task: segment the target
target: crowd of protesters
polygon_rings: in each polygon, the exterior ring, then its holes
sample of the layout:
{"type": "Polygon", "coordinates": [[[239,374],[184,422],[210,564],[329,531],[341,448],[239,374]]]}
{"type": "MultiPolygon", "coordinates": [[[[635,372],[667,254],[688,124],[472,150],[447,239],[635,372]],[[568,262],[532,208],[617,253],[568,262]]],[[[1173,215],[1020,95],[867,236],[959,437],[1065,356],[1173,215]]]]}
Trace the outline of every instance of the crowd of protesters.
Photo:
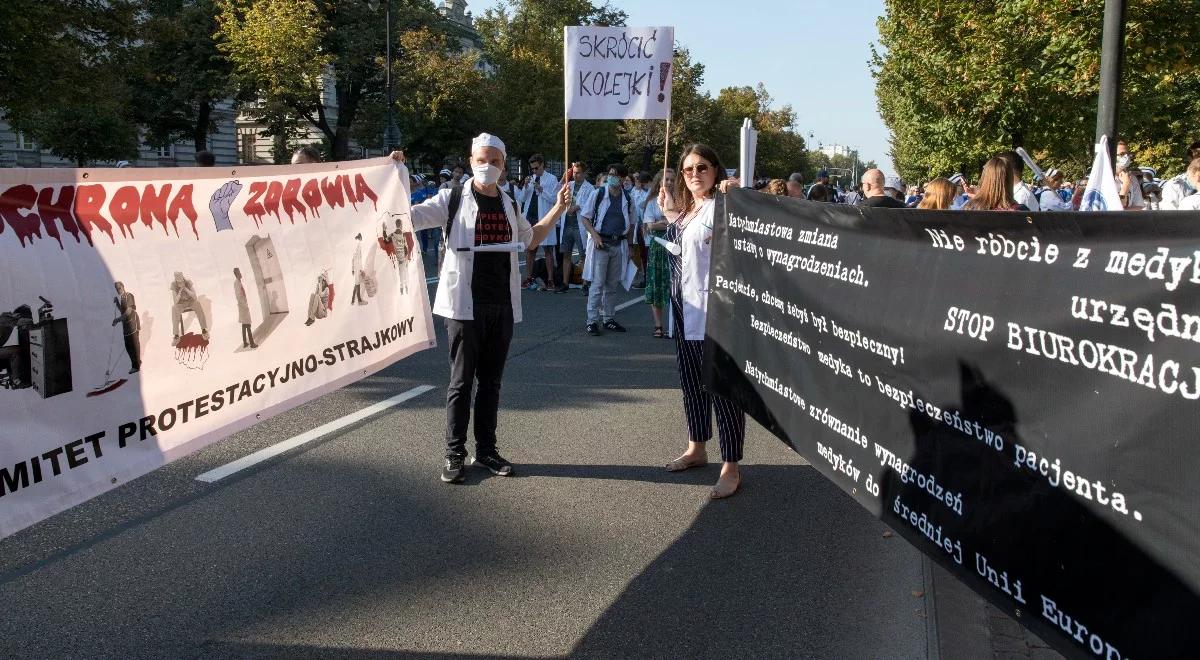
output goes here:
{"type": "MultiPolygon", "coordinates": [[[[878,169],[867,169],[856,186],[830,186],[827,171],[818,171],[815,183],[806,187],[802,175],[794,174],[788,179],[763,179],[756,182],[756,188],[765,193],[824,202],[838,202],[851,205],[893,208],[916,208],[940,210],[1037,211],[1079,211],[1089,179],[1085,176],[1077,180],[1067,179],[1061,171],[1053,167],[1043,171],[1027,165],[1028,161],[1015,151],[1004,151],[987,161],[974,182],[962,172],[936,178],[918,185],[908,185],[899,177],[885,175],[878,169]]],[[[1182,151],[1184,172],[1167,180],[1158,179],[1155,169],[1138,165],[1126,141],[1118,140],[1114,168],[1115,181],[1124,210],[1200,210],[1200,142],[1193,142],[1182,151]]]]}

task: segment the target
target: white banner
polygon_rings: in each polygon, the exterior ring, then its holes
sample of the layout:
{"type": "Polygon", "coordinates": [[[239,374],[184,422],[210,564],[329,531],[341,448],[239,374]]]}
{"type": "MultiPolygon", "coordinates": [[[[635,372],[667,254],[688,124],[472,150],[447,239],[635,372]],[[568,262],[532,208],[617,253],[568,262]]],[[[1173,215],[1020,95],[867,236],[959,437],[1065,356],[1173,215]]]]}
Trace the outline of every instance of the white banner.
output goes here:
{"type": "Polygon", "coordinates": [[[666,119],[670,116],[673,46],[673,27],[607,27],[569,26],[564,28],[565,111],[567,119],[666,119]]]}
{"type": "Polygon", "coordinates": [[[5,277],[0,289],[0,538],[229,435],[383,368],[435,342],[423,267],[410,226],[406,168],[390,160],[378,160],[282,167],[61,170],[0,170],[0,251],[5,277]]]}

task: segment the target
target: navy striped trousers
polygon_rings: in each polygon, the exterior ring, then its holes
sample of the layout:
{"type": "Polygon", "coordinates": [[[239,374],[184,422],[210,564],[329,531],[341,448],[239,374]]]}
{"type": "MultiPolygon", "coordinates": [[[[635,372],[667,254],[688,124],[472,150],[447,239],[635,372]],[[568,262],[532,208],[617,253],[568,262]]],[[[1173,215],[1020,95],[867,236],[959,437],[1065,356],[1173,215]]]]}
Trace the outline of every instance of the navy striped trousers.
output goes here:
{"type": "Polygon", "coordinates": [[[737,462],[742,459],[746,424],[745,413],[727,398],[706,390],[701,386],[704,344],[703,340],[682,340],[682,328],[677,325],[677,359],[690,440],[704,443],[712,437],[712,412],[715,407],[721,457],[723,462],[737,462]]]}

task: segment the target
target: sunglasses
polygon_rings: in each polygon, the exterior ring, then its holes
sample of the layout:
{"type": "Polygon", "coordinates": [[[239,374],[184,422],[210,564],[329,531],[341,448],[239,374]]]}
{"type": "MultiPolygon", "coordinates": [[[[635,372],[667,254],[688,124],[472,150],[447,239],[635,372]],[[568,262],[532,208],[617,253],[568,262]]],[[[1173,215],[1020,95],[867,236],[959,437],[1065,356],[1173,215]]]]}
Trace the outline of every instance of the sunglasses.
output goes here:
{"type": "Polygon", "coordinates": [[[709,165],[701,163],[693,166],[688,166],[681,169],[685,175],[700,175],[706,172],[710,169],[709,165]]]}

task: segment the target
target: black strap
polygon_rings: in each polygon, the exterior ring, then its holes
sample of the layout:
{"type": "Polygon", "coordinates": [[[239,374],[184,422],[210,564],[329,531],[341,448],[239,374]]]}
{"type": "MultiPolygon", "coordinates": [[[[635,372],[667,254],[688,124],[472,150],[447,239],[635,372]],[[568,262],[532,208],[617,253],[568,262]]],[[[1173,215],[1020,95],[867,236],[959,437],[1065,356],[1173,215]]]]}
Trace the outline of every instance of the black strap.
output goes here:
{"type": "MultiPolygon", "coordinates": [[[[597,217],[599,206],[608,194],[606,187],[599,187],[594,195],[596,199],[594,205],[591,220],[594,226],[598,229],[597,217]]],[[[627,204],[627,210],[630,218],[630,222],[636,222],[636,215],[632,198],[628,191],[623,190],[623,195],[627,204]]]]}
{"type": "Polygon", "coordinates": [[[450,235],[450,231],[461,204],[463,192],[463,187],[460,181],[452,186],[451,193],[448,204],[448,217],[445,229],[444,240],[448,243],[450,235]]]}

